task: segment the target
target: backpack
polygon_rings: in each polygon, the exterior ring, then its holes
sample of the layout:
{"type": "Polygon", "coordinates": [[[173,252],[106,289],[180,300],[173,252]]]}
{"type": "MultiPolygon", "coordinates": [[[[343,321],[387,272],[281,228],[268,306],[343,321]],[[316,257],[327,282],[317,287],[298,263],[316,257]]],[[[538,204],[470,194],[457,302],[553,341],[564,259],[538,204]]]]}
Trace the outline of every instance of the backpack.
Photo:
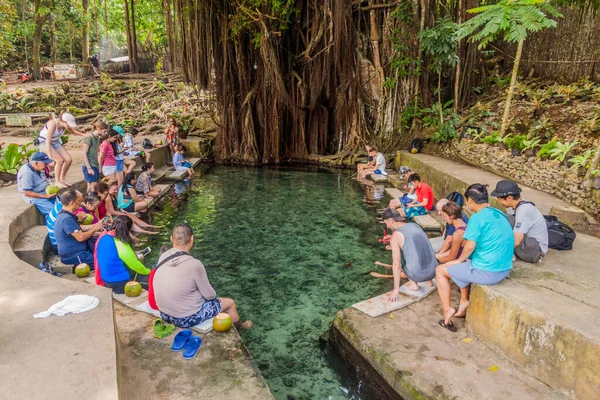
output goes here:
{"type": "Polygon", "coordinates": [[[549,248],[555,249],[560,251],[567,250],[572,250],[574,241],[576,237],[576,234],[571,227],[559,221],[557,217],[549,215],[544,215],[548,230],[549,248]]]}
{"type": "Polygon", "coordinates": [[[423,145],[423,141],[419,138],[415,138],[410,144],[408,148],[408,151],[414,154],[421,152],[423,145]]]}
{"type": "Polygon", "coordinates": [[[145,149],[152,149],[153,147],[152,142],[147,138],[146,137],[143,141],[142,146],[145,149]]]}
{"type": "Polygon", "coordinates": [[[455,203],[460,207],[462,208],[464,205],[464,199],[463,195],[458,192],[454,191],[447,195],[446,199],[455,203]]]}
{"type": "Polygon", "coordinates": [[[158,311],[158,307],[156,303],[154,290],[153,286],[154,276],[158,268],[162,265],[171,260],[175,258],[184,255],[188,254],[182,251],[179,251],[167,257],[163,260],[155,265],[152,269],[149,275],[148,280],[148,302],[151,308],[158,311]]]}

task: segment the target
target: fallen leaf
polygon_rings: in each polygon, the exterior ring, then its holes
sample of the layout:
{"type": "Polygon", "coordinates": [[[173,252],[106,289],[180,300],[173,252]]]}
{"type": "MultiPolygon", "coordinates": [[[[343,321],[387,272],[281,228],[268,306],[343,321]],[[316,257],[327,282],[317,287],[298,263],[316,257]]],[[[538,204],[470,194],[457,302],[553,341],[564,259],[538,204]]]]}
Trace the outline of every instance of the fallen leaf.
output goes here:
{"type": "Polygon", "coordinates": [[[473,341],[473,338],[467,337],[468,338],[464,338],[462,341],[465,343],[469,343],[473,341]]]}
{"type": "Polygon", "coordinates": [[[488,370],[493,372],[497,372],[499,369],[500,368],[496,365],[489,367],[488,370]]]}
{"type": "Polygon", "coordinates": [[[395,318],[394,314],[390,314],[390,318],[389,316],[390,319],[395,319],[395,318]]]}

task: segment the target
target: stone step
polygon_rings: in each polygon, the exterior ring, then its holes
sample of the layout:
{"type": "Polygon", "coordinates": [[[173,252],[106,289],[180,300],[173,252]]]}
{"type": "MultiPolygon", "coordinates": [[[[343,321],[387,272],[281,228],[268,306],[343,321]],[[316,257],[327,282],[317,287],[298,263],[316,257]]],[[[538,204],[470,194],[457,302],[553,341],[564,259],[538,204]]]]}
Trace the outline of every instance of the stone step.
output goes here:
{"type": "Polygon", "coordinates": [[[499,349],[507,356],[552,387],[572,392],[579,399],[597,399],[600,392],[600,375],[597,370],[600,359],[600,280],[600,264],[596,261],[600,250],[597,239],[579,234],[574,244],[574,250],[566,252],[551,250],[540,264],[532,265],[517,261],[508,279],[500,285],[490,286],[473,285],[467,319],[469,326],[478,337],[499,349]]]}
{"type": "MultiPolygon", "coordinates": [[[[329,338],[335,349],[357,351],[403,399],[459,399],[463,400],[550,399],[567,399],[564,395],[525,373],[514,364],[501,355],[491,350],[484,343],[474,338],[464,327],[464,321],[457,322],[458,332],[454,334],[438,325],[441,318],[441,308],[438,295],[435,293],[421,301],[399,310],[373,318],[357,310],[349,308],[337,313],[329,338]]],[[[458,303],[458,292],[453,288],[454,302],[458,303]]]]}
{"type": "Polygon", "coordinates": [[[387,182],[387,176],[379,174],[371,174],[370,177],[370,179],[377,183],[383,182],[387,182]]]}
{"type": "Polygon", "coordinates": [[[396,188],[386,188],[385,191],[387,196],[393,199],[398,199],[404,196],[404,192],[396,188]]]}
{"type": "Polygon", "coordinates": [[[24,261],[32,265],[36,266],[43,262],[46,255],[50,249],[51,245],[48,236],[48,231],[45,225],[37,225],[28,229],[19,235],[13,246],[13,250],[16,255],[24,261]]]}
{"type": "Polygon", "coordinates": [[[444,226],[440,222],[431,215],[428,214],[426,215],[417,216],[413,217],[413,221],[419,225],[420,225],[423,230],[428,231],[436,231],[443,232],[444,226]]]}
{"type": "Polygon", "coordinates": [[[398,188],[402,188],[407,185],[407,183],[406,179],[402,179],[399,174],[389,174],[388,177],[388,182],[394,187],[398,188]]]}
{"type": "MultiPolygon", "coordinates": [[[[187,176],[187,172],[185,171],[174,171],[166,176],[166,179],[178,181],[183,179],[187,176]]],[[[196,167],[200,162],[202,160],[199,158],[190,158],[189,160],[192,165],[192,168],[196,167]]]]}
{"type": "Polygon", "coordinates": [[[73,269],[76,265],[69,265],[62,263],[58,255],[52,252],[49,252],[46,257],[46,261],[52,268],[55,272],[59,272],[65,275],[69,274],[73,274],[73,269]]]}

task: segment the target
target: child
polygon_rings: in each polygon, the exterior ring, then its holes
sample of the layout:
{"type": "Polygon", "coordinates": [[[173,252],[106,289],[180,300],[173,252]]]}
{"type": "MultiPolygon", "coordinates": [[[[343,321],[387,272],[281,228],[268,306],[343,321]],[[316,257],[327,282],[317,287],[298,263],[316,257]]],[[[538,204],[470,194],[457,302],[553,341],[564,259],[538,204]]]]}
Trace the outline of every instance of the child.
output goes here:
{"type": "Polygon", "coordinates": [[[84,179],[87,184],[87,191],[91,192],[95,191],[100,176],[98,158],[98,154],[101,140],[104,133],[109,127],[102,121],[98,121],[93,124],[94,130],[91,134],[83,140],[84,145],[83,161],[82,170],[84,175],[84,179]]]}
{"type": "Polygon", "coordinates": [[[145,158],[146,163],[150,163],[150,153],[148,152],[139,151],[134,144],[134,140],[138,133],[138,131],[136,128],[132,128],[131,133],[125,133],[123,138],[124,144],[126,149],[124,154],[128,157],[135,157],[137,156],[145,158]]]}
{"type": "Polygon", "coordinates": [[[182,144],[178,144],[176,148],[176,152],[173,156],[173,165],[176,171],[187,171],[188,177],[189,178],[193,177],[194,172],[192,168],[190,163],[184,159],[184,155],[187,149],[182,144]]]}
{"type": "Polygon", "coordinates": [[[160,189],[152,186],[151,176],[154,172],[155,168],[153,163],[147,163],[142,166],[142,172],[137,180],[135,188],[137,192],[147,198],[154,198],[160,196],[160,189]]]}
{"type": "Polygon", "coordinates": [[[111,128],[109,129],[107,138],[102,143],[100,146],[98,158],[99,158],[99,164],[102,170],[102,174],[110,180],[116,180],[116,170],[115,147],[115,143],[119,134],[111,128]]]}

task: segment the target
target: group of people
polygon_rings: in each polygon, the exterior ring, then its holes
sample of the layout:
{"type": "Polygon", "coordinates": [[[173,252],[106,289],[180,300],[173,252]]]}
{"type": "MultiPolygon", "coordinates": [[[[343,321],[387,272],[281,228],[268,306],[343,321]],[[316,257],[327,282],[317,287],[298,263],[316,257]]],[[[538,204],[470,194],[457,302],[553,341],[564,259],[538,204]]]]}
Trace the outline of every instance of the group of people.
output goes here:
{"type": "MultiPolygon", "coordinates": [[[[453,192],[435,204],[435,209],[446,223],[443,235],[439,238],[430,239],[418,224],[411,222],[415,216],[426,214],[434,209],[434,195],[430,186],[408,167],[401,167],[399,173],[408,180],[407,193],[400,198],[392,199],[382,215],[381,221],[392,234],[383,238],[392,254],[392,264],[376,263],[392,270],[392,275],[372,273],[374,277],[393,278],[394,286],[389,295],[389,301],[398,301],[401,278],[409,281],[403,286],[411,290],[417,290],[419,282],[431,286],[435,277],[443,311],[443,319],[439,320],[439,325],[455,333],[456,328],[451,319],[457,317],[465,317],[469,302],[470,284],[491,285],[499,283],[507,277],[513,267],[513,261],[519,259],[529,263],[539,263],[548,251],[548,233],[545,218],[532,202],[524,200],[521,196],[521,188],[512,180],[500,180],[492,192],[488,194],[487,185],[471,184],[463,194],[453,192]],[[451,280],[460,288],[460,300],[457,308],[451,307],[451,280]],[[490,195],[497,198],[498,202],[507,210],[507,214],[489,205],[490,195]],[[463,209],[464,205],[470,216],[463,209]]],[[[359,171],[368,171],[364,165],[359,171]]]]}

